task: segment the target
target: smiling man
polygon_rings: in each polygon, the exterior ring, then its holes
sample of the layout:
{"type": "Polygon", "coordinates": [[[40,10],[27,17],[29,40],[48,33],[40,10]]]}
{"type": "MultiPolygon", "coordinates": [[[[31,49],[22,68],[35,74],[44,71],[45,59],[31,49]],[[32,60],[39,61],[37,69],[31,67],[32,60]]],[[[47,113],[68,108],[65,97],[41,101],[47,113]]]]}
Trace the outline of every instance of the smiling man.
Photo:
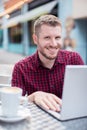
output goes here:
{"type": "Polygon", "coordinates": [[[23,90],[23,95],[27,94],[28,96],[29,101],[31,101],[42,107],[46,109],[50,109],[56,111],[60,111],[60,107],[57,107],[62,105],[62,94],[64,78],[65,69],[66,65],[82,65],[84,64],[82,59],[79,54],[78,54],[75,52],[71,52],[63,50],[61,50],[62,44],[62,28],[60,20],[56,17],[52,15],[43,15],[35,21],[34,25],[34,29],[33,38],[34,42],[37,46],[37,50],[35,54],[24,59],[15,64],[12,77],[12,86],[16,86],[22,88],[23,90]]]}

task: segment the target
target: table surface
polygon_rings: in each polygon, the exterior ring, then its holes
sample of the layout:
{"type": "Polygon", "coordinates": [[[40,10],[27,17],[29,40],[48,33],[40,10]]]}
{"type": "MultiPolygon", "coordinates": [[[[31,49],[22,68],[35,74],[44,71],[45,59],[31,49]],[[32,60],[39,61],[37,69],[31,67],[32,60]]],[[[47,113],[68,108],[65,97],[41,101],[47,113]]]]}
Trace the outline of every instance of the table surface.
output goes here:
{"type": "Polygon", "coordinates": [[[28,118],[24,120],[18,122],[8,123],[0,121],[0,130],[87,130],[87,118],[83,118],[67,121],[62,121],[62,122],[56,119],[44,111],[34,104],[33,103],[29,103],[27,107],[29,108],[31,113],[31,117],[28,118]]]}

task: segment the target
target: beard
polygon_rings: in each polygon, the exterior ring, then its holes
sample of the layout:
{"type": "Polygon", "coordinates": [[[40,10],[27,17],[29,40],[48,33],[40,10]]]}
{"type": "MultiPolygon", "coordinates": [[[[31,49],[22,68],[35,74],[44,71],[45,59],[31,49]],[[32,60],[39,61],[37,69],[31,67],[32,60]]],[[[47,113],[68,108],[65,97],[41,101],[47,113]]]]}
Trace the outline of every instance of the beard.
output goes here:
{"type": "Polygon", "coordinates": [[[48,56],[45,52],[44,54],[44,51],[39,50],[40,54],[44,57],[49,60],[55,60],[57,56],[58,52],[61,47],[61,45],[59,43],[56,47],[48,46],[50,47],[45,47],[45,50],[46,48],[49,52],[49,49],[55,49],[55,51],[57,51],[56,55],[54,56],[51,55],[50,57],[50,53],[48,56]]]}
{"type": "Polygon", "coordinates": [[[43,57],[44,55],[44,57],[49,60],[53,60],[56,59],[57,55],[55,57],[51,57],[40,51],[39,51],[43,57]]]}

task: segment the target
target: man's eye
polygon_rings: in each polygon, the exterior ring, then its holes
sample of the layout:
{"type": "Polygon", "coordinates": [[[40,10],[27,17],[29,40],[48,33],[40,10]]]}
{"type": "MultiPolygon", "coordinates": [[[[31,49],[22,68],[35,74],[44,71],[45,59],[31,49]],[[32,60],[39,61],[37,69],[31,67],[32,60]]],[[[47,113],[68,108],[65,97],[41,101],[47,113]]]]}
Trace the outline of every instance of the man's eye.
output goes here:
{"type": "Polygon", "coordinates": [[[49,37],[45,37],[45,39],[49,39],[49,37]]]}
{"type": "Polygon", "coordinates": [[[61,38],[59,37],[54,38],[58,40],[61,38]]]}

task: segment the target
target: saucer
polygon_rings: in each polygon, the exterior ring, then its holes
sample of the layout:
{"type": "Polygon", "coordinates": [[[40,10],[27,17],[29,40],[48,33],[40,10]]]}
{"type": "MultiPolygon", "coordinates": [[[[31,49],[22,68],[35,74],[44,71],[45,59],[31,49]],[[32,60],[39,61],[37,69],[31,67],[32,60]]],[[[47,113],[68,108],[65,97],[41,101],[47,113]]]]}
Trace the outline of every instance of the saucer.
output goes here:
{"type": "Polygon", "coordinates": [[[13,117],[9,117],[2,115],[1,105],[0,108],[0,121],[7,122],[15,122],[23,120],[31,117],[30,110],[29,109],[24,107],[20,105],[17,115],[18,116],[13,117]]]}

